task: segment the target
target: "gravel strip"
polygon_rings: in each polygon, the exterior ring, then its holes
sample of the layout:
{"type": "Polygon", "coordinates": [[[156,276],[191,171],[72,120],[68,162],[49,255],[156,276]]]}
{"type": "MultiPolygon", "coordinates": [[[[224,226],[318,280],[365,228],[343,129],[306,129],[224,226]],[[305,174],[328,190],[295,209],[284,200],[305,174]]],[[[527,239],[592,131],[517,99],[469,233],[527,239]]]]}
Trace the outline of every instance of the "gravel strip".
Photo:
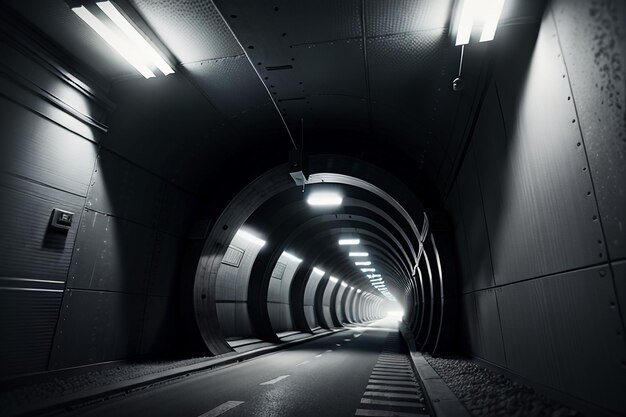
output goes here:
{"type": "Polygon", "coordinates": [[[87,372],[61,379],[57,378],[47,381],[23,387],[17,388],[4,392],[0,392],[0,410],[4,413],[11,414],[16,412],[23,405],[43,402],[51,399],[124,381],[149,375],[156,374],[173,369],[203,362],[217,357],[201,357],[182,360],[161,361],[134,363],[124,363],[103,370],[87,372]]]}
{"type": "Polygon", "coordinates": [[[458,359],[434,358],[428,355],[423,355],[429,363],[473,416],[492,416],[537,417],[541,416],[562,417],[583,417],[581,413],[552,400],[539,393],[527,386],[513,381],[507,377],[490,370],[468,359],[458,359]]]}

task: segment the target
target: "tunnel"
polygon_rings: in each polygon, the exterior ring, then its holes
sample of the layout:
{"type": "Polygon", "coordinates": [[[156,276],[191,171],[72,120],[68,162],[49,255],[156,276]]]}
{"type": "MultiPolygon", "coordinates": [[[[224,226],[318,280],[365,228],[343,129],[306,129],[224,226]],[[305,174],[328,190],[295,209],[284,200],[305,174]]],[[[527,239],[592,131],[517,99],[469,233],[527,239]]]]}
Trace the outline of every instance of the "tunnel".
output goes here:
{"type": "Polygon", "coordinates": [[[0,415],[315,416],[626,416],[626,3],[618,0],[0,0],[0,415]]]}

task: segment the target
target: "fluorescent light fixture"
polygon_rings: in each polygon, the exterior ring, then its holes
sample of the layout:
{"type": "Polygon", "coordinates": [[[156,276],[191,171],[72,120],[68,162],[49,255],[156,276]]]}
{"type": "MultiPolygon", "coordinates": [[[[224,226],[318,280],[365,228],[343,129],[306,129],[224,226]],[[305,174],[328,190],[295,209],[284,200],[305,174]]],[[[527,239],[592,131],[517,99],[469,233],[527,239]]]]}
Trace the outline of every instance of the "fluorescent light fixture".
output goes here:
{"type": "Polygon", "coordinates": [[[236,234],[236,236],[238,236],[250,242],[258,245],[262,247],[267,243],[263,240],[241,229],[239,229],[236,234]]]}
{"type": "Polygon", "coordinates": [[[339,245],[356,245],[360,244],[360,239],[354,238],[350,239],[340,239],[338,242],[339,245]]]}
{"type": "Polygon", "coordinates": [[[104,2],[96,2],[97,5],[134,44],[136,48],[146,60],[152,62],[164,75],[168,75],[174,73],[174,71],[164,59],[146,40],[136,29],[120,12],[109,0],[104,2]]]}
{"type": "Polygon", "coordinates": [[[284,251],[282,255],[283,255],[289,259],[298,263],[302,262],[302,259],[299,258],[285,251],[284,251]]]}
{"type": "Polygon", "coordinates": [[[334,283],[337,283],[338,281],[338,279],[332,276],[330,276],[329,280],[334,283]]]}
{"type": "Polygon", "coordinates": [[[342,282],[341,285],[343,287],[347,287],[348,285],[344,282],[342,282]]]}
{"type": "Polygon", "coordinates": [[[314,267],[313,270],[313,272],[323,276],[325,273],[326,272],[316,267],[314,267]]]}
{"type": "Polygon", "coordinates": [[[489,3],[484,15],[484,24],[480,39],[480,42],[490,41],[494,39],[497,27],[503,7],[505,0],[483,0],[489,3]]]}
{"type": "Polygon", "coordinates": [[[382,283],[384,282],[382,278],[378,278],[376,279],[371,279],[370,282],[373,283],[382,283]]]}
{"type": "Polygon", "coordinates": [[[374,272],[377,270],[374,268],[361,268],[361,271],[364,272],[374,272]]]}
{"type": "Polygon", "coordinates": [[[369,261],[359,261],[355,262],[355,265],[358,266],[367,266],[371,265],[371,262],[369,261]]]}
{"type": "Polygon", "coordinates": [[[357,289],[357,293],[361,293],[363,291],[361,289],[357,289]]]}
{"type": "Polygon", "coordinates": [[[368,274],[367,277],[371,279],[372,278],[380,278],[381,276],[381,274],[368,274]]]}
{"type": "Polygon", "coordinates": [[[117,35],[113,32],[84,6],[76,7],[71,10],[77,15],[95,31],[104,40],[129,63],[146,78],[151,78],[156,76],[139,58],[131,43],[125,39],[117,35]]]}
{"type": "Polygon", "coordinates": [[[352,257],[367,257],[370,255],[366,252],[349,252],[349,256],[352,257]]]}
{"type": "Polygon", "coordinates": [[[309,195],[307,199],[307,203],[312,206],[337,206],[342,204],[343,198],[338,193],[330,192],[314,192],[309,195]]]}
{"type": "Polygon", "coordinates": [[[476,23],[482,24],[482,30],[479,42],[490,41],[494,39],[495,34],[505,0],[464,0],[461,9],[455,45],[459,46],[468,44],[470,40],[473,28],[476,23]]]}

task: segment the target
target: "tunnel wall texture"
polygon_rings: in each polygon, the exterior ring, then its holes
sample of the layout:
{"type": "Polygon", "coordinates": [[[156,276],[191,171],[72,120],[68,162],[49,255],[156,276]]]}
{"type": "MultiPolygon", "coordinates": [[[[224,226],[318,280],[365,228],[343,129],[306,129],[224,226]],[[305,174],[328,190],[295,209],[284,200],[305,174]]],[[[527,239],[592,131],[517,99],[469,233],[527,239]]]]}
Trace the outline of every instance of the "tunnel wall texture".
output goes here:
{"type": "Polygon", "coordinates": [[[273,330],[277,333],[287,331],[294,330],[293,320],[291,314],[290,293],[291,284],[295,273],[300,265],[300,263],[283,253],[277,262],[272,273],[268,289],[267,307],[273,330]]]}
{"type": "Polygon", "coordinates": [[[124,151],[123,144],[133,138],[119,134],[104,135],[107,116],[115,109],[105,96],[73,76],[30,38],[16,33],[10,37],[2,32],[0,38],[2,77],[0,81],[0,166],[0,198],[4,212],[0,221],[4,238],[0,240],[0,327],[4,332],[0,340],[0,375],[4,376],[170,352],[177,348],[177,311],[176,280],[190,213],[196,203],[194,197],[156,172],[148,169],[124,151]],[[71,229],[66,232],[50,229],[50,218],[54,207],[76,213],[71,229]]]}
{"type": "Polygon", "coordinates": [[[463,332],[466,352],[510,371],[538,385],[549,387],[581,400],[622,413],[626,413],[626,350],[624,344],[624,315],[626,308],[626,232],[623,226],[626,221],[626,137],[624,57],[625,45],[623,27],[626,17],[624,2],[561,1],[549,3],[535,42],[522,38],[514,26],[500,29],[494,69],[461,170],[446,202],[454,220],[462,283],[463,332]],[[505,59],[504,48],[519,50],[519,60],[505,59]]]}
{"type": "Polygon", "coordinates": [[[315,295],[317,291],[324,274],[320,270],[312,269],[307,281],[303,298],[303,306],[306,319],[310,329],[315,329],[321,326],[317,319],[315,311],[315,295]]]}

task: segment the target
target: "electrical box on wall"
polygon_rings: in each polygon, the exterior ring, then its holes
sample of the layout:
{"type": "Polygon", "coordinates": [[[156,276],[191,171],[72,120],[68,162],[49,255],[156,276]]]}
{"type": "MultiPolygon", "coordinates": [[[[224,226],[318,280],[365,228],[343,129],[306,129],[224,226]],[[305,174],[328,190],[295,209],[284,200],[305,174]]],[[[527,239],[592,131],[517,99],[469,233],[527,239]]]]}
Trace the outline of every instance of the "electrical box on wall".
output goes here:
{"type": "Polygon", "coordinates": [[[65,230],[70,229],[72,224],[74,213],[67,211],[54,208],[52,214],[51,222],[50,226],[57,229],[63,229],[65,230]]]}

